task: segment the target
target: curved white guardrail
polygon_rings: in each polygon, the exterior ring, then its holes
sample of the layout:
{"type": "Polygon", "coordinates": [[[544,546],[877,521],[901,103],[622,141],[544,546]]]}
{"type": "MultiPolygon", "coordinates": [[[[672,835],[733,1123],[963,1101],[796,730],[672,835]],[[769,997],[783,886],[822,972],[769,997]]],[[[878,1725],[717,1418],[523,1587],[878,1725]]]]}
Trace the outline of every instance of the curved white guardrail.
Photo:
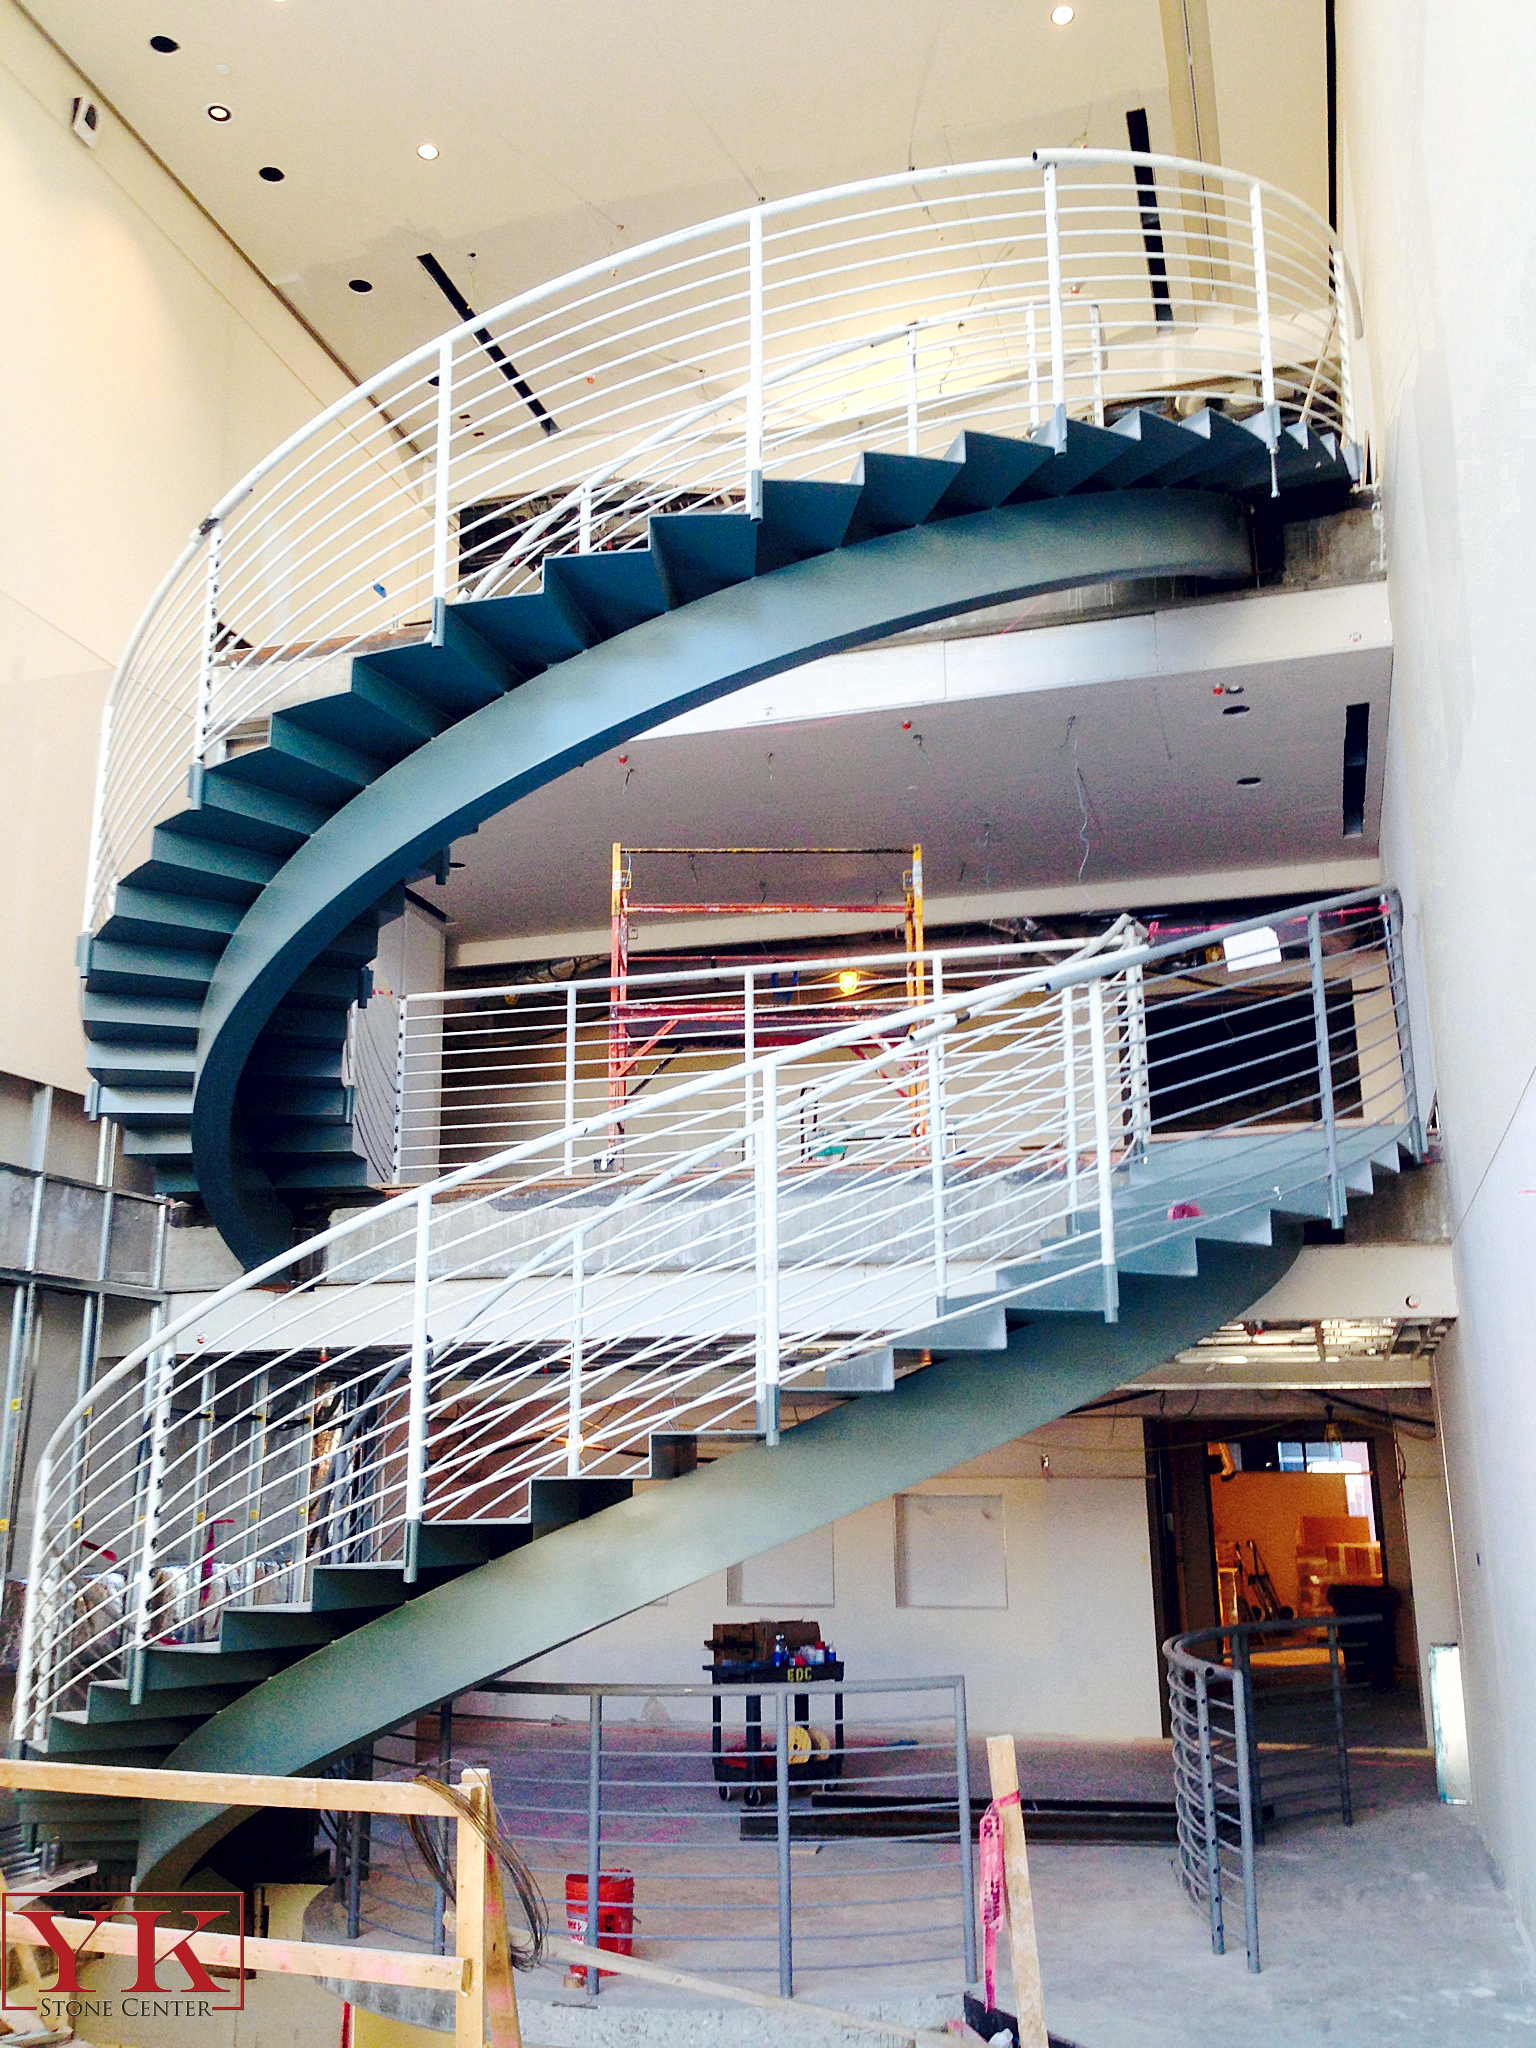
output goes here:
{"type": "Polygon", "coordinates": [[[1178,159],[1089,150],[1040,150],[1031,157],[902,173],[765,204],[639,246],[526,292],[415,351],[339,400],[275,451],[214,506],[154,595],[115,677],[104,722],[85,920],[91,929],[110,911],[116,881],[146,853],[149,828],[183,800],[189,771],[258,736],[282,703],[343,685],[351,653],[428,631],[432,602],[535,588],[548,555],[642,544],[653,512],[753,507],[764,474],[841,478],[864,449],[940,455],[961,427],[1022,435],[1065,413],[1101,422],[1134,403],[1267,414],[1271,433],[1298,419],[1356,441],[1350,350],[1359,319],[1340,250],[1325,222],[1302,202],[1256,179],[1178,159]]]}
{"type": "Polygon", "coordinates": [[[205,1635],[231,1604],[305,1596],[318,1563],[412,1563],[421,1523],[522,1516],[541,1476],[644,1477],[656,1434],[776,1433],[809,1402],[888,1385],[892,1340],[978,1342],[963,1318],[1035,1298],[1116,1313],[1118,1259],[1229,1217],[1251,1221],[1298,1188],[1334,1216],[1416,1118],[1396,911],[1368,892],[1148,948],[1126,919],[1066,960],[959,979],[959,987],[641,1095],[625,1105],[624,1150],[601,1175],[570,1173],[572,1147],[610,1129],[609,1110],[537,1136],[354,1215],[194,1306],[117,1364],[60,1422],[39,1465],[16,1728],[33,1743],[90,1680],[132,1675],[149,1644],[205,1635]],[[1223,942],[1264,924],[1274,933],[1250,967],[1223,942]]]}

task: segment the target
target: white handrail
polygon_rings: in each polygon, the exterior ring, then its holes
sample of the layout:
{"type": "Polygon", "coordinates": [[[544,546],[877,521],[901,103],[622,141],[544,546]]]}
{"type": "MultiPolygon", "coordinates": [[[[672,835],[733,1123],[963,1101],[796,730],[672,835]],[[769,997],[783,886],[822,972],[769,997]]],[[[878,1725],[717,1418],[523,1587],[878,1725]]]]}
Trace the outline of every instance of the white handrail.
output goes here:
{"type": "MultiPolygon", "coordinates": [[[[642,1472],[652,1432],[755,1428],[772,1442],[784,1398],[823,1400],[880,1348],[994,1305],[1099,1274],[1108,1315],[1124,1251],[1319,1184],[1336,1206],[1354,1171],[1415,1124],[1396,923],[1379,896],[1358,892],[1209,933],[1127,946],[1125,922],[1069,959],[961,987],[663,1086],[626,1112],[625,1153],[606,1177],[566,1179],[573,1127],[543,1133],[355,1215],[181,1313],[94,1385],[51,1434],[38,1474],[17,1731],[40,1742],[51,1714],[94,1679],[126,1673],[138,1685],[155,1642],[205,1631],[267,1577],[302,1598],[313,1566],[329,1562],[395,1563],[413,1574],[419,1531],[436,1521],[522,1513],[540,1476],[642,1472]],[[1269,923],[1296,955],[1288,967],[1211,975],[1206,951],[1269,923]],[[1091,1061],[1075,1054],[1066,993],[1088,986],[1091,1061]],[[1200,1026],[1212,1002],[1241,1023],[1214,1056],[1200,1026]],[[509,1190],[508,1167],[542,1159],[546,1184],[509,1190]],[[1203,1060],[1193,1126],[1183,1079],[1203,1060]]],[[[573,1129],[588,1136],[611,1122],[608,1106],[573,1129]]]]}
{"type": "Polygon", "coordinates": [[[1279,415],[1351,432],[1347,332],[1358,329],[1358,303],[1337,239],[1311,208],[1259,180],[1171,157],[1043,149],[1032,155],[886,175],[763,203],[666,235],[519,293],[415,349],[321,411],[225,492],[183,550],[134,630],[105,707],[85,925],[97,925],[154,823],[175,804],[188,770],[217,762],[234,731],[277,710],[314,666],[391,638],[424,636],[429,602],[531,585],[550,554],[643,543],[653,513],[696,506],[756,510],[762,475],[838,476],[861,448],[940,453],[962,426],[1025,435],[1037,424],[1039,362],[1020,353],[1037,304],[1048,314],[1053,402],[1088,420],[1138,402],[1257,409],[1273,383],[1279,415]],[[1147,195],[1136,173],[1157,177],[1163,280],[1178,317],[1163,319],[1143,244],[1147,195]],[[907,337],[886,368],[857,360],[860,349],[892,334],[907,337]],[[199,576],[199,559],[217,535],[218,578],[199,576]],[[1261,198],[1266,262],[1252,245],[1255,199],[1261,198]]]}

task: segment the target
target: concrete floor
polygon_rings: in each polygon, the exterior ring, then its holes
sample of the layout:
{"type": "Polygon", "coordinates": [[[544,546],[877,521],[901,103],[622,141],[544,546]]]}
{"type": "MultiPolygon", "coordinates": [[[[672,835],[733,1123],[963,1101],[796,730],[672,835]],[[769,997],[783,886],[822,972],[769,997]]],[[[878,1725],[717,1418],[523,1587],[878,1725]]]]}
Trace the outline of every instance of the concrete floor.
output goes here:
{"type": "MultiPolygon", "coordinates": [[[[1431,1759],[1417,1748],[1413,1709],[1384,1700],[1358,1732],[1378,1741],[1353,1755],[1356,1825],[1319,1821],[1282,1827],[1260,1851],[1259,1892],[1263,1972],[1250,1974],[1241,1947],[1241,1904],[1229,1954],[1213,1957],[1204,1920],[1182,1895],[1167,1848],[1039,1845],[1030,1853],[1050,2027],[1077,2048],[1498,2048],[1505,2043],[1536,2044],[1536,1966],[1466,1811],[1437,1803],[1431,1759]]],[[[702,2048],[742,2048],[786,2039],[782,2020],[726,2006],[706,2007],[628,1984],[607,1984],[594,2004],[546,1971],[521,1981],[527,2038],[554,2048],[622,2048],[656,2040],[702,2048]]],[[[958,1963],[898,1963],[872,1971],[837,1967],[837,1957],[811,1948],[797,1971],[797,1992],[812,2000],[932,2025],[959,2011],[958,1963]]],[[[1020,1749],[1024,1791],[1045,1796],[1167,1798],[1169,1786],[1165,1745],[1037,1744],[1020,1749]]],[[[842,1843],[794,1850],[796,1893],[811,1898],[811,1873],[836,1858],[866,1900],[878,1895],[887,1843],[842,1843]]],[[[699,1970],[710,1963],[644,1934],[636,1952],[699,1970]]],[[[808,2046],[861,2039],[833,2030],[795,2028],[808,2046]]],[[[724,1851],[739,1810],[709,1810],[724,1851]]],[[[481,1723],[474,1746],[492,1760],[511,1734],[490,1736],[481,1723]]],[[[732,1906],[770,1921],[767,1902],[743,1894],[732,1906]]],[[[819,1927],[838,1923],[834,1882],[819,1927]]],[[[753,1856],[756,1849],[734,1842],[734,1856],[753,1856]]],[[[527,1729],[515,1739],[526,1760],[527,1729]]]]}

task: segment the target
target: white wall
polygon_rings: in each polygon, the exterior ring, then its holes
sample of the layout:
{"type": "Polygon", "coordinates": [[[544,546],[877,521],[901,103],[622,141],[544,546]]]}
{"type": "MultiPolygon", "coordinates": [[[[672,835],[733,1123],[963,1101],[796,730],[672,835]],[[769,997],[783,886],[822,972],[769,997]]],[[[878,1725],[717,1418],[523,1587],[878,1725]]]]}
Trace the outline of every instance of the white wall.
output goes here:
{"type": "Polygon", "coordinates": [[[1140,1419],[1081,1417],[1066,1419],[914,1489],[918,1494],[973,1493],[1002,1498],[1008,1596],[1006,1608],[903,1608],[896,1605],[895,1502],[888,1500],[834,1524],[835,1601],[809,1608],[791,1601],[753,1607],[729,1606],[725,1574],[715,1576],[518,1669],[518,1679],[699,1683],[708,1634],[717,1621],[763,1617],[816,1619],[857,1679],[964,1674],[973,1730],[1100,1740],[1156,1739],[1160,1735],[1159,1680],[1140,1419]]]}
{"type": "Polygon", "coordinates": [[[83,1090],[85,1080],[72,953],[81,915],[97,726],[109,674],[153,588],[209,505],[255,461],[350,382],[238,252],[109,114],[92,153],[69,132],[70,103],[83,83],[9,0],[0,0],[0,262],[5,375],[0,384],[0,435],[8,480],[0,504],[0,1070],[83,1090]]]}
{"type": "Polygon", "coordinates": [[[1530,336],[1536,328],[1536,191],[1528,174],[1529,84],[1536,71],[1536,11],[1508,0],[1473,9],[1452,0],[1344,0],[1340,10],[1340,94],[1346,212],[1363,287],[1376,410],[1395,639],[1394,744],[1405,802],[1387,813],[1405,819],[1384,848],[1389,871],[1416,883],[1452,1199],[1460,1324],[1437,1364],[1454,1532],[1476,1814],[1528,1927],[1536,1923],[1536,1510],[1528,1450],[1536,1427],[1536,1322],[1530,1274],[1536,1215],[1536,947],[1531,898],[1536,864],[1536,694],[1530,687],[1530,649],[1536,641],[1536,582],[1531,573],[1536,454],[1530,336]]]}

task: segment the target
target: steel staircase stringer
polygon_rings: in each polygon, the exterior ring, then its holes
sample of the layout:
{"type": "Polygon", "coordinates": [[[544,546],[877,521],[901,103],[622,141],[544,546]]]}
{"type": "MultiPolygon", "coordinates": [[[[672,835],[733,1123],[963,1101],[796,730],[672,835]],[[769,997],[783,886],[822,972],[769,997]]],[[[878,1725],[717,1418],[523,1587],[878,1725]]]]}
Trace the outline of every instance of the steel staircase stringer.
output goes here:
{"type": "MultiPolygon", "coordinates": [[[[290,1774],[308,1772],[440,1702],[723,1569],[957,1466],[1110,1393],[1250,1308],[1289,1269],[1299,1246],[1299,1232],[1270,1245],[1201,1242],[1193,1277],[1123,1274],[1116,1325],[1087,1312],[1047,1315],[1011,1326],[1006,1349],[945,1355],[876,1398],[853,1401],[788,1430],[777,1445],[748,1447],[547,1534],[375,1618],[281,1670],[205,1721],[163,1760],[169,1769],[290,1774]]],[[[243,1817],[240,1809],[147,1805],[139,1843],[139,1885],[177,1885],[243,1817]]]]}
{"type": "MultiPolygon", "coordinates": [[[[1251,566],[1247,513],[1239,499],[1197,490],[1140,490],[1057,497],[970,513],[860,541],[708,593],[574,652],[480,707],[383,772],[310,834],[244,912],[217,961],[200,1011],[190,1121],[190,1163],[212,1219],[239,1258],[251,1266],[287,1248],[293,1218],[242,1133],[237,1091],[260,1035],[300,978],[338,937],[451,843],[525,795],[676,715],[829,654],[987,605],[1112,577],[1243,577],[1251,566]]],[[[458,639],[473,631],[478,605],[465,601],[443,614],[458,639]]]]}

